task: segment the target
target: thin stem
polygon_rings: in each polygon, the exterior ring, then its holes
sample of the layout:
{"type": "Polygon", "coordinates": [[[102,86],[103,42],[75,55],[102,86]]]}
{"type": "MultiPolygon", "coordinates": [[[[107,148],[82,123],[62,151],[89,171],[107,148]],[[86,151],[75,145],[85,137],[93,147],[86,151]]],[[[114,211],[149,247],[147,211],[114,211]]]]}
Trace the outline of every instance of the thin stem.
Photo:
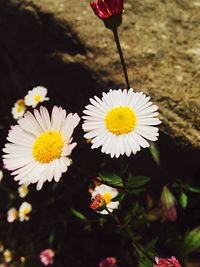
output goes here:
{"type": "Polygon", "coordinates": [[[128,226],[128,229],[127,227],[126,231],[132,243],[133,247],[142,252],[144,256],[150,260],[150,261],[154,263],[154,259],[152,259],[150,255],[134,240],[134,237],[130,228],[130,226],[128,226]]]}
{"type": "Polygon", "coordinates": [[[145,257],[149,259],[152,263],[156,263],[154,261],[148,254],[139,244],[132,240],[132,243],[133,247],[142,252],[145,257]]]}
{"type": "Polygon", "coordinates": [[[105,209],[114,220],[117,224],[117,225],[119,228],[123,228],[123,226],[120,221],[118,217],[112,214],[113,213],[109,211],[107,207],[105,209]]]}
{"type": "Polygon", "coordinates": [[[114,220],[117,224],[117,226],[123,230],[123,231],[127,236],[130,240],[134,248],[138,250],[147,258],[153,263],[154,263],[154,259],[152,259],[150,255],[135,241],[131,230],[130,231],[130,227],[126,228],[124,226],[126,225],[122,225],[122,224],[119,219],[117,215],[112,214],[112,212],[110,212],[106,207],[106,210],[109,214],[114,220]]]}
{"type": "Polygon", "coordinates": [[[113,32],[116,44],[120,58],[124,74],[124,76],[126,81],[127,89],[131,88],[130,87],[129,79],[128,78],[127,70],[124,59],[120,43],[117,29],[116,27],[114,30],[113,28],[113,32]]]}

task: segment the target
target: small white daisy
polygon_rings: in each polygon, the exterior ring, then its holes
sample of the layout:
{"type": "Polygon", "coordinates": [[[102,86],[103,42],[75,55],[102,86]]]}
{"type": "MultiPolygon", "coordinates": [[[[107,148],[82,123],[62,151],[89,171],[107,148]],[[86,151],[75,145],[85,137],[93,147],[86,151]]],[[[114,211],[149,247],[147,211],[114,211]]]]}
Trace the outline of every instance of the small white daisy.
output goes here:
{"type": "Polygon", "coordinates": [[[10,223],[14,222],[18,217],[18,211],[14,208],[10,208],[7,213],[7,221],[10,223]]]}
{"type": "MultiPolygon", "coordinates": [[[[112,201],[112,199],[116,197],[118,194],[119,193],[118,190],[112,187],[103,184],[99,186],[96,186],[94,190],[91,194],[92,194],[92,198],[99,194],[102,196],[106,203],[106,208],[111,212],[113,212],[113,210],[118,208],[119,204],[119,201],[112,201]]],[[[108,215],[108,211],[104,210],[100,211],[96,211],[104,215],[108,215]]]]}
{"type": "Polygon", "coordinates": [[[69,156],[76,145],[76,143],[72,143],[72,136],[74,129],[78,124],[80,120],[79,115],[70,113],[66,117],[66,111],[60,107],[54,106],[52,111],[51,118],[48,111],[45,107],[40,107],[40,110],[34,109],[33,114],[30,111],[26,112],[22,118],[18,120],[18,124],[11,127],[7,139],[10,143],[6,144],[3,151],[8,154],[3,155],[3,160],[5,168],[14,172],[10,173],[15,176],[14,179],[19,182],[20,185],[23,184],[27,186],[31,183],[37,183],[37,190],[41,189],[45,181],[52,181],[53,177],[57,183],[61,177],[62,173],[66,172],[71,163],[69,156]]]}
{"type": "Polygon", "coordinates": [[[19,216],[19,220],[22,221],[26,220],[27,221],[30,219],[28,215],[29,215],[32,210],[32,208],[31,204],[27,202],[23,202],[19,208],[19,214],[18,212],[19,216]]]}
{"type": "Polygon", "coordinates": [[[22,198],[26,197],[27,193],[28,195],[29,190],[27,186],[25,185],[21,185],[23,186],[19,186],[18,191],[19,196],[22,198]]]}
{"type": "Polygon", "coordinates": [[[14,119],[18,119],[23,116],[26,110],[25,103],[23,99],[19,99],[19,100],[15,102],[14,107],[13,107],[11,112],[13,116],[14,119]]]}
{"type": "Polygon", "coordinates": [[[87,139],[91,139],[92,149],[100,147],[102,152],[117,158],[121,155],[126,155],[130,157],[131,153],[136,154],[142,147],[145,148],[150,146],[147,140],[156,141],[159,134],[156,126],[162,122],[157,118],[158,114],[158,108],[156,105],[152,105],[151,99],[141,92],[133,92],[133,89],[125,90],[118,89],[120,90],[111,90],[107,93],[103,93],[102,100],[95,95],[94,99],[90,98],[91,104],[87,105],[85,110],[82,112],[86,115],[83,117],[84,121],[82,127],[86,134],[83,136],[87,139]]]}
{"type": "Polygon", "coordinates": [[[31,90],[29,90],[27,95],[25,97],[25,104],[28,106],[32,106],[34,109],[38,104],[39,103],[50,99],[47,96],[46,98],[47,92],[47,88],[40,86],[36,86],[38,87],[35,87],[31,90]]]}
{"type": "Polygon", "coordinates": [[[7,250],[4,250],[3,254],[5,262],[8,263],[12,261],[12,254],[10,250],[6,249],[7,250]]]}
{"type": "Polygon", "coordinates": [[[0,170],[0,183],[2,181],[3,177],[3,172],[4,171],[0,170]]]}

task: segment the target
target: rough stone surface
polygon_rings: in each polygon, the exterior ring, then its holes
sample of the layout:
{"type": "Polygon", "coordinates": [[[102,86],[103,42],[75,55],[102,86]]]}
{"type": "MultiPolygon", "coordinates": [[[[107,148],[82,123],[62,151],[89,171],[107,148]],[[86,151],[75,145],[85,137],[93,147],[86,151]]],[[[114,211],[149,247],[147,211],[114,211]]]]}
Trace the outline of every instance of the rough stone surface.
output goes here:
{"type": "MultiPolygon", "coordinates": [[[[112,88],[125,87],[121,67],[112,34],[93,13],[89,5],[89,1],[59,0],[0,0],[0,57],[4,59],[0,69],[5,72],[0,82],[2,90],[1,109],[6,108],[5,103],[12,105],[15,100],[30,87],[38,84],[47,85],[51,93],[56,91],[57,96],[73,111],[83,108],[89,97],[112,88]],[[9,87],[14,92],[10,96],[9,87]],[[66,92],[63,96],[63,91],[66,87],[66,92]]],[[[119,30],[121,42],[128,68],[131,85],[135,90],[141,90],[149,94],[159,106],[163,123],[161,128],[164,133],[175,140],[184,149],[200,148],[200,33],[199,29],[200,21],[200,2],[196,0],[130,0],[125,2],[125,11],[123,17],[123,23],[119,30]]]]}

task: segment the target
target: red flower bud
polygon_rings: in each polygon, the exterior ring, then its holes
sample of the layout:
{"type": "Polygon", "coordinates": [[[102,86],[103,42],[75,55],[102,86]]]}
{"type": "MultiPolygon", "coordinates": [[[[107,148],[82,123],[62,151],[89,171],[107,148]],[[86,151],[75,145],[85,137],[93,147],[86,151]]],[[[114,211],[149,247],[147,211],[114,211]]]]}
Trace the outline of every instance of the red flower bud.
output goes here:
{"type": "Polygon", "coordinates": [[[161,204],[163,211],[163,216],[166,220],[171,221],[175,221],[177,217],[177,213],[175,205],[176,205],[176,200],[174,196],[168,188],[167,186],[164,186],[161,195],[161,204]]]}
{"type": "Polygon", "coordinates": [[[106,202],[104,198],[99,194],[95,195],[92,199],[90,204],[90,208],[96,211],[101,211],[105,209],[106,207],[106,202]]]}
{"type": "Polygon", "coordinates": [[[107,27],[111,29],[118,27],[121,24],[122,20],[123,4],[123,0],[98,0],[98,2],[92,1],[90,4],[94,12],[99,18],[103,20],[106,26],[107,27]]]}

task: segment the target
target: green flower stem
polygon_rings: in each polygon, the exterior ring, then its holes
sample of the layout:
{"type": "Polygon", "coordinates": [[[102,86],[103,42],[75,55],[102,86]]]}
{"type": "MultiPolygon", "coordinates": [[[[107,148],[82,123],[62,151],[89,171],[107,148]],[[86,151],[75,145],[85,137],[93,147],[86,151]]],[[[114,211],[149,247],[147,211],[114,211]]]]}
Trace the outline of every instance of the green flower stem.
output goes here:
{"type": "Polygon", "coordinates": [[[147,258],[153,263],[155,263],[154,259],[152,259],[152,257],[137,243],[134,239],[133,233],[132,232],[130,228],[130,227],[129,225],[126,229],[125,225],[122,225],[118,217],[110,212],[106,207],[106,210],[109,214],[114,220],[117,224],[117,226],[123,230],[123,231],[127,236],[130,240],[132,244],[133,247],[137,250],[138,250],[147,258]]]}
{"type": "Polygon", "coordinates": [[[142,252],[144,256],[150,260],[151,262],[155,264],[155,261],[149,256],[151,255],[147,255],[149,254],[136,242],[132,240],[132,244],[134,248],[142,252]]]}
{"type": "Polygon", "coordinates": [[[127,91],[130,87],[130,85],[128,77],[127,70],[124,59],[120,43],[118,34],[117,27],[112,30],[113,32],[116,44],[120,58],[123,70],[126,83],[127,87],[127,91]]]}
{"type": "Polygon", "coordinates": [[[120,221],[118,217],[108,210],[107,207],[105,209],[117,224],[117,225],[119,228],[123,228],[123,226],[120,221]]]}
{"type": "Polygon", "coordinates": [[[128,236],[131,240],[133,247],[141,252],[142,252],[143,255],[147,258],[153,263],[155,263],[154,259],[137,243],[134,239],[134,236],[131,229],[130,230],[130,226],[128,226],[126,230],[126,232],[128,236]]]}

